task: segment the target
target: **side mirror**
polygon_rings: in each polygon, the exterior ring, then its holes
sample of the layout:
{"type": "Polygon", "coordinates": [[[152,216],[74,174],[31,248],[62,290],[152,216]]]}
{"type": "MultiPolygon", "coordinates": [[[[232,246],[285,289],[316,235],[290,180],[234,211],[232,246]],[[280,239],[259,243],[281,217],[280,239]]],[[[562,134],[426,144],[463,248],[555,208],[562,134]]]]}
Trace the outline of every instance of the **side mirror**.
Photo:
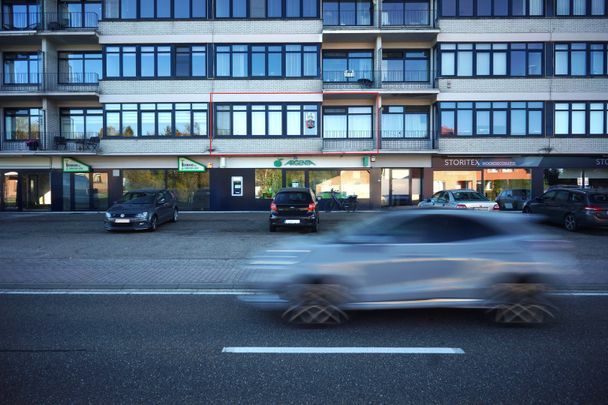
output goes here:
{"type": "Polygon", "coordinates": [[[162,205],[166,203],[166,200],[164,198],[160,198],[162,199],[157,200],[157,205],[162,205]]]}

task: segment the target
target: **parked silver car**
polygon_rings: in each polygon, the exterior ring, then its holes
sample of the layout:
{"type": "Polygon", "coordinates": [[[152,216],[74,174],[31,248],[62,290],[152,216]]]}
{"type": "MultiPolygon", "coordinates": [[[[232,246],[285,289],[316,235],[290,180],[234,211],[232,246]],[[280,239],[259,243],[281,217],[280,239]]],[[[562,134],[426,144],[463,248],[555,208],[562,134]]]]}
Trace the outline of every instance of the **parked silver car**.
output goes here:
{"type": "Polygon", "coordinates": [[[482,210],[490,211],[493,210],[499,210],[498,204],[490,200],[482,194],[474,190],[468,189],[454,189],[452,190],[445,190],[435,193],[431,198],[423,200],[417,205],[422,208],[456,208],[482,210]]]}
{"type": "Polygon", "coordinates": [[[543,292],[560,281],[560,276],[576,268],[574,260],[568,252],[569,244],[545,233],[531,222],[531,218],[499,213],[476,212],[463,210],[406,210],[376,216],[370,220],[360,222],[313,243],[309,241],[292,241],[260,253],[253,258],[248,267],[247,280],[256,293],[242,296],[241,300],[270,309],[281,309],[287,322],[310,324],[340,323],[348,319],[348,310],[436,307],[486,308],[497,322],[542,322],[555,313],[543,292]]]}

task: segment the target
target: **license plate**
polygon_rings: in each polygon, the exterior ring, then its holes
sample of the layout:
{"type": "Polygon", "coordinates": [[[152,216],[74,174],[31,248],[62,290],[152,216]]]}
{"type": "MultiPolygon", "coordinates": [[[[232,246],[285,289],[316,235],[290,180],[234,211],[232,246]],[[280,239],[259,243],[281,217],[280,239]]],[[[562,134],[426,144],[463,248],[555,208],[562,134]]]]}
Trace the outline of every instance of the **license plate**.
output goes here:
{"type": "Polygon", "coordinates": [[[115,219],[115,223],[130,223],[130,219],[115,219]]]}
{"type": "Polygon", "coordinates": [[[300,220],[291,220],[287,219],[289,220],[285,220],[285,224],[300,224],[300,220]]]}
{"type": "Polygon", "coordinates": [[[504,203],[505,208],[510,209],[514,208],[513,207],[512,203],[504,203]]]}

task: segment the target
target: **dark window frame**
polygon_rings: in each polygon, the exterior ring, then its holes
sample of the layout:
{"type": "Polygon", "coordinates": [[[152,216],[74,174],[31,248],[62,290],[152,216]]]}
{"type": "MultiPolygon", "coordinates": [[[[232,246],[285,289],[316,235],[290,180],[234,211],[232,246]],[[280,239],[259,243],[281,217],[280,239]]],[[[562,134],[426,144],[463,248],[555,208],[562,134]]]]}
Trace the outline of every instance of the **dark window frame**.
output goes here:
{"type": "Polygon", "coordinates": [[[325,127],[323,127],[322,135],[323,139],[340,140],[357,140],[374,139],[374,110],[373,106],[323,106],[323,123],[326,116],[336,115],[337,116],[346,116],[346,127],[344,132],[344,136],[332,137],[325,137],[325,127]],[[363,137],[351,136],[351,131],[349,127],[349,117],[355,115],[353,116],[364,115],[370,115],[370,129],[369,127],[370,137],[363,137]],[[350,108],[367,108],[369,112],[363,113],[351,113],[350,108]],[[331,111],[332,109],[336,112],[331,111]]]}
{"type": "Polygon", "coordinates": [[[42,84],[43,66],[44,59],[42,56],[41,52],[32,51],[34,52],[4,52],[2,56],[3,76],[2,80],[4,85],[17,85],[15,86],[24,85],[38,85],[42,84]],[[6,67],[6,63],[12,61],[27,61],[28,71],[26,74],[27,81],[23,82],[15,81],[7,81],[7,77],[11,77],[15,79],[14,75],[7,71],[6,67]],[[31,71],[31,63],[37,63],[37,72],[33,73],[31,71]],[[31,79],[35,77],[35,81],[31,79]]]}
{"type": "Polygon", "coordinates": [[[403,80],[385,80],[385,72],[389,72],[388,68],[386,71],[383,66],[382,71],[382,82],[387,83],[428,83],[430,80],[431,61],[430,52],[428,49],[383,49],[382,56],[382,63],[386,60],[398,60],[402,62],[403,68],[401,72],[403,75],[403,80]],[[407,80],[407,73],[406,64],[408,60],[422,60],[426,62],[427,66],[425,73],[426,78],[423,80],[407,80]],[[384,56],[392,53],[401,53],[403,54],[402,58],[386,58],[384,56]],[[408,56],[408,53],[412,53],[414,52],[424,52],[424,56],[408,56]]]}
{"type": "Polygon", "coordinates": [[[265,17],[251,17],[251,0],[245,0],[245,7],[246,17],[233,17],[233,0],[224,0],[229,2],[229,17],[217,17],[217,0],[214,1],[213,14],[213,19],[218,20],[283,20],[306,19],[320,19],[320,14],[321,2],[318,0],[301,0],[300,5],[299,16],[287,16],[287,0],[281,0],[281,16],[277,17],[268,17],[269,0],[266,1],[265,17]],[[315,16],[304,16],[304,1],[316,1],[315,16]]]}
{"type": "Polygon", "coordinates": [[[603,77],[608,76],[608,42],[555,42],[553,46],[554,74],[557,77],[603,77]],[[585,74],[572,74],[572,52],[585,52],[585,74]],[[591,71],[591,64],[592,60],[591,57],[593,52],[602,52],[603,72],[599,74],[593,74],[591,71]],[[566,53],[567,73],[557,73],[557,53],[566,53]],[[573,49],[573,45],[584,45],[584,49],[573,49]],[[596,48],[601,47],[601,49],[596,48]]]}
{"type": "Polygon", "coordinates": [[[22,142],[31,139],[35,139],[40,140],[44,132],[44,113],[41,106],[40,108],[36,107],[10,108],[8,107],[3,110],[3,140],[9,142],[22,142]],[[28,117],[28,125],[27,138],[14,138],[17,131],[11,132],[7,131],[7,118],[15,118],[18,117],[28,117]],[[38,132],[32,131],[32,118],[38,118],[39,122],[38,132]],[[32,114],[33,110],[37,110],[38,114],[32,114]],[[27,114],[21,113],[27,110],[27,114]],[[8,134],[14,134],[10,136],[10,138],[8,134]]]}
{"type": "Polygon", "coordinates": [[[368,0],[328,0],[323,2],[322,7],[322,13],[323,25],[328,27],[341,26],[359,26],[368,27],[374,25],[374,18],[375,20],[374,11],[374,7],[372,1],[368,0]],[[342,12],[341,8],[343,3],[355,3],[354,14],[354,24],[342,24],[342,12]],[[338,23],[336,24],[326,24],[325,21],[326,20],[325,15],[326,11],[324,5],[332,3],[337,3],[338,7],[337,13],[338,23]],[[356,4],[359,3],[368,3],[369,7],[369,18],[370,22],[367,24],[358,24],[359,10],[356,4]]]}
{"type": "Polygon", "coordinates": [[[513,0],[504,0],[507,5],[507,15],[496,15],[496,0],[453,0],[455,11],[455,15],[444,15],[443,10],[443,5],[445,0],[439,0],[437,4],[437,10],[438,18],[443,19],[484,19],[505,18],[503,19],[512,18],[524,18],[528,19],[533,18],[544,18],[547,14],[547,8],[544,0],[542,2],[542,13],[538,15],[530,15],[530,0],[526,0],[526,11],[524,15],[513,14],[513,0]],[[460,1],[471,1],[472,5],[472,15],[459,16],[460,1]],[[485,2],[483,3],[492,2],[490,7],[491,11],[490,15],[479,15],[478,9],[478,2],[485,2]]]}
{"type": "Polygon", "coordinates": [[[569,14],[558,14],[558,0],[553,0],[554,12],[555,17],[562,18],[603,18],[608,16],[608,4],[604,3],[604,14],[592,14],[592,8],[593,0],[585,0],[586,7],[585,14],[573,14],[574,6],[574,0],[569,0],[569,14]]]}
{"type": "Polygon", "coordinates": [[[328,50],[324,51],[322,56],[323,72],[323,83],[355,83],[363,79],[374,80],[374,51],[367,49],[351,49],[347,50],[328,50]],[[354,70],[354,77],[346,77],[342,71],[325,71],[326,60],[346,60],[346,70],[354,70]],[[358,74],[359,72],[353,69],[352,62],[362,59],[365,60],[369,59],[371,62],[372,69],[369,76],[365,75],[365,70],[362,76],[358,74]],[[352,55],[359,53],[368,53],[370,56],[360,56],[352,55]],[[339,80],[331,80],[332,77],[335,77],[339,80]],[[325,76],[331,76],[328,78],[325,76]]]}
{"type": "Polygon", "coordinates": [[[98,81],[103,80],[104,72],[104,59],[102,51],[59,51],[57,56],[58,62],[58,66],[57,71],[59,76],[58,81],[59,84],[79,84],[98,83],[98,81]],[[62,72],[62,61],[72,59],[64,57],[67,55],[82,55],[82,58],[77,58],[83,61],[82,65],[83,71],[76,74],[82,75],[84,81],[66,81],[62,78],[69,77],[74,73],[68,72],[62,72]],[[86,72],[86,66],[84,61],[92,59],[99,60],[101,63],[101,76],[97,76],[97,81],[87,81],[87,76],[96,72],[86,72]],[[84,55],[98,55],[98,58],[88,58],[84,55]]]}
{"type": "Polygon", "coordinates": [[[170,0],[170,17],[158,17],[157,2],[156,0],[136,0],[136,14],[134,18],[123,18],[122,13],[122,0],[117,0],[117,9],[118,17],[110,17],[106,15],[106,11],[107,7],[104,2],[102,9],[102,19],[105,21],[159,21],[157,20],[166,21],[185,21],[206,20],[210,20],[210,12],[211,0],[203,0],[205,3],[205,16],[201,17],[192,17],[194,7],[193,6],[195,1],[201,1],[199,0],[189,0],[189,4],[190,16],[186,18],[175,18],[175,0],[170,0]],[[142,2],[152,2],[153,8],[153,17],[141,17],[142,2]]]}
{"type": "Polygon", "coordinates": [[[603,138],[608,137],[608,102],[602,101],[558,101],[554,103],[553,113],[554,127],[553,134],[555,137],[582,138],[603,138]],[[603,134],[591,134],[591,115],[592,111],[601,111],[603,119],[603,134]],[[584,111],[585,127],[583,134],[574,134],[572,129],[573,127],[573,121],[572,117],[574,111],[584,111]],[[558,111],[565,111],[568,115],[568,129],[567,133],[557,133],[557,115],[558,111]],[[572,108],[574,104],[584,104],[584,110],[572,108]],[[603,109],[593,109],[590,107],[594,104],[603,104],[603,109]],[[558,109],[558,105],[567,104],[567,109],[558,109]]]}
{"type": "Polygon", "coordinates": [[[380,135],[383,139],[392,140],[425,139],[429,139],[431,135],[430,126],[431,108],[426,106],[396,105],[388,105],[382,107],[380,111],[380,135]],[[407,114],[425,114],[427,123],[425,132],[427,134],[423,136],[406,136],[407,132],[406,121],[407,114]],[[395,136],[385,137],[385,130],[382,126],[382,120],[385,115],[399,115],[403,116],[402,136],[395,136]],[[403,108],[403,112],[391,112],[390,109],[396,107],[403,108]]]}
{"type": "Polygon", "coordinates": [[[105,133],[104,120],[104,111],[101,106],[97,108],[93,107],[61,107],[59,110],[59,120],[60,136],[69,139],[77,139],[77,137],[73,137],[74,133],[70,134],[64,133],[62,119],[63,117],[82,116],[84,121],[85,129],[83,135],[87,138],[91,136],[101,137],[105,133]],[[101,133],[94,133],[86,130],[87,128],[87,117],[97,117],[101,118],[102,127],[101,128],[101,133]],[[78,113],[75,111],[82,111],[82,113],[78,113]],[[94,111],[101,111],[98,113],[94,111]]]}

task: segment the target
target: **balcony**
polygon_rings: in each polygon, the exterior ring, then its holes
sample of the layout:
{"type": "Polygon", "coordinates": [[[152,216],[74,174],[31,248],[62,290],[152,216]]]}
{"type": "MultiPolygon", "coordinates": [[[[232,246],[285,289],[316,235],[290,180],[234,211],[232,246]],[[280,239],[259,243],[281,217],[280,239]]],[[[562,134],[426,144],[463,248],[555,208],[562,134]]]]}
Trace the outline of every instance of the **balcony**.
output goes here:
{"type": "Polygon", "coordinates": [[[82,74],[78,73],[17,73],[15,74],[5,73],[3,82],[0,86],[0,95],[23,94],[69,93],[99,93],[98,73],[86,73],[82,74]]]}
{"type": "Polygon", "coordinates": [[[428,131],[410,130],[405,131],[382,130],[379,144],[380,150],[385,151],[428,151],[433,149],[433,143],[428,131]]]}
{"type": "Polygon", "coordinates": [[[53,13],[50,12],[44,13],[18,13],[4,14],[2,18],[2,25],[0,28],[0,32],[7,31],[96,31],[98,26],[99,16],[97,13],[83,13],[75,12],[53,13]]]}
{"type": "Polygon", "coordinates": [[[426,70],[422,71],[411,70],[405,71],[382,70],[378,71],[363,71],[346,70],[342,71],[323,71],[323,86],[324,90],[376,90],[391,92],[426,92],[432,89],[431,93],[436,93],[434,84],[430,79],[430,72],[426,70]]]}
{"type": "Polygon", "coordinates": [[[98,133],[70,133],[66,134],[54,133],[46,133],[31,134],[16,132],[4,133],[0,145],[0,151],[3,153],[16,153],[57,152],[84,153],[99,153],[100,138],[98,133]]]}

